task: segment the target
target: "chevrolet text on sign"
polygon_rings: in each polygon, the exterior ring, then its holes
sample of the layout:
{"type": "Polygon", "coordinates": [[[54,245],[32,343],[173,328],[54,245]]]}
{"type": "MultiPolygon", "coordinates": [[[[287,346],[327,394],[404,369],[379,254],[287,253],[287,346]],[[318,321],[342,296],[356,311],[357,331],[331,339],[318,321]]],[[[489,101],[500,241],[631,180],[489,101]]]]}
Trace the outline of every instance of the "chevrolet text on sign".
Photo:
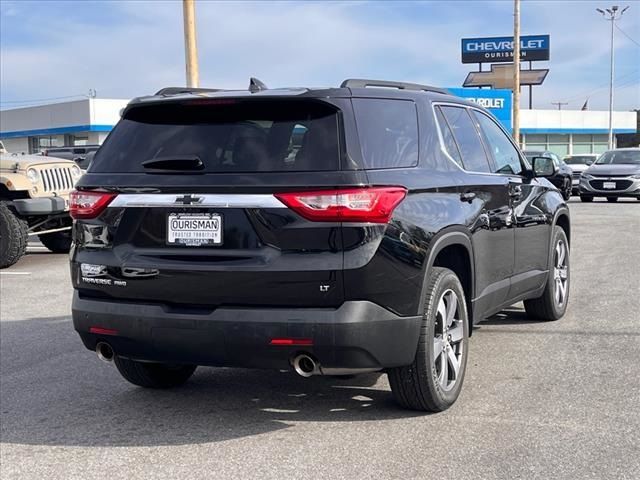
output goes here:
{"type": "MultiPolygon", "coordinates": [[[[513,62],[513,37],[490,37],[487,38],[462,39],[462,63],[505,62],[513,62]]],[[[534,61],[549,60],[550,39],[549,35],[520,36],[521,52],[521,60],[528,61],[534,61]]]]}

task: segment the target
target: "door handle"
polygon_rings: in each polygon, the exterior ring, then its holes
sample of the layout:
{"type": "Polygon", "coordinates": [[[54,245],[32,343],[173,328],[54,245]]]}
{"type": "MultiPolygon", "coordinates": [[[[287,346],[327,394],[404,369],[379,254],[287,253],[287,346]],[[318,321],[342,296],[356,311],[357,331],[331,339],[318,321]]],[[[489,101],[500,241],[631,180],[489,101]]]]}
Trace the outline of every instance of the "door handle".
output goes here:
{"type": "Polygon", "coordinates": [[[522,189],[520,185],[514,185],[509,188],[509,196],[515,199],[519,199],[521,197],[522,193],[522,189]]]}
{"type": "Polygon", "coordinates": [[[465,192],[460,195],[460,200],[464,202],[472,203],[472,201],[476,198],[476,194],[473,192],[465,192]]]}

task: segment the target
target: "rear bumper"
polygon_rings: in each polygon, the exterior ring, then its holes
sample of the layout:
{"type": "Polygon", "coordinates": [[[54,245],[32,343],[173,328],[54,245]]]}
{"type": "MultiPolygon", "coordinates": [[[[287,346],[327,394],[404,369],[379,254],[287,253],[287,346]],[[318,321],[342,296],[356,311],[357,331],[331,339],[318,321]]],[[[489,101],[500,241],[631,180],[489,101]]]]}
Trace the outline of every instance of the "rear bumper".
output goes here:
{"type": "Polygon", "coordinates": [[[210,311],[176,310],[163,305],[118,302],[81,298],[75,291],[72,305],[74,326],[87,349],[94,350],[98,341],[107,341],[118,355],[139,360],[217,366],[288,369],[292,358],[299,353],[310,353],[325,368],[378,369],[407,365],[414,360],[422,317],[401,317],[373,303],[365,301],[348,301],[337,309],[309,308],[284,309],[280,308],[219,308],[210,311]],[[312,346],[274,346],[269,343],[274,338],[301,338],[313,340],[312,346]],[[116,330],[118,334],[110,335],[90,333],[90,327],[116,330]]]}

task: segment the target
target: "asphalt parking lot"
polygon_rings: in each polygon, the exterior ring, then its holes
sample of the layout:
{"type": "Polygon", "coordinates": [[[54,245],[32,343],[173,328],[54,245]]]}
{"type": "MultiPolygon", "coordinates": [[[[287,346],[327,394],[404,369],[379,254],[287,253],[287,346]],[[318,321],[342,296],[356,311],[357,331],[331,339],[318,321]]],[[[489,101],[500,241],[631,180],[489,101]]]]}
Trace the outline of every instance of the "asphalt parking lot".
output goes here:
{"type": "Polygon", "coordinates": [[[32,247],[28,256],[0,274],[0,403],[1,425],[0,474],[3,480],[18,478],[182,478],[441,478],[640,479],[640,201],[583,204],[571,201],[573,233],[571,299],[567,315],[559,322],[545,323],[527,320],[519,306],[476,327],[471,342],[467,375],[461,397],[450,411],[433,415],[404,411],[394,405],[385,375],[372,374],[346,379],[316,377],[304,380],[288,372],[201,368],[185,387],[170,391],[147,391],[126,383],[112,366],[101,362],[82,345],[69,320],[71,294],[66,256],[49,254],[41,247],[32,247]]]}

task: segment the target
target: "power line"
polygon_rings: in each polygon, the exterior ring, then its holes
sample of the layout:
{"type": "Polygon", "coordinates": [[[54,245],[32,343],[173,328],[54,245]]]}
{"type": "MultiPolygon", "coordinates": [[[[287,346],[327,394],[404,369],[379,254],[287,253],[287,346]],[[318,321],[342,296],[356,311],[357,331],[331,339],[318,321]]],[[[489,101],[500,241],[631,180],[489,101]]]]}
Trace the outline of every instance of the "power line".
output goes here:
{"type": "Polygon", "coordinates": [[[0,101],[0,104],[22,104],[35,103],[49,101],[54,100],[58,100],[83,97],[85,98],[88,96],[85,94],[78,94],[76,95],[65,96],[57,97],[53,97],[36,99],[24,100],[0,101]]]}
{"type": "Polygon", "coordinates": [[[618,30],[626,37],[635,44],[640,47],[640,43],[634,39],[630,36],[623,30],[617,25],[615,25],[616,29],[618,30]]]}
{"type": "MultiPolygon", "coordinates": [[[[608,88],[609,84],[602,84],[589,91],[587,91],[567,97],[563,98],[563,100],[569,101],[587,96],[590,96],[599,91],[603,89],[608,88]]],[[[630,72],[623,75],[617,76],[615,85],[618,86],[626,83],[626,78],[631,76],[635,77],[631,80],[636,81],[637,72],[630,72]],[[625,81],[621,83],[616,83],[619,82],[625,78],[625,81]]]]}

